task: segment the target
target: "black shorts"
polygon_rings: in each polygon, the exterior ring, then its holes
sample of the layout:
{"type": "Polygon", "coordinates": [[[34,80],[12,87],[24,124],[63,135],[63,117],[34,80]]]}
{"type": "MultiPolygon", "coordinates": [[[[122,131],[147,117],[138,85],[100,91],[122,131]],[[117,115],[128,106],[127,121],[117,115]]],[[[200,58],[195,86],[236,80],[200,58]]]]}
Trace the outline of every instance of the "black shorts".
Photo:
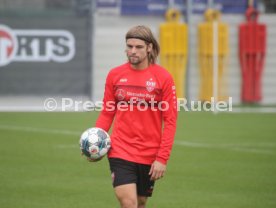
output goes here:
{"type": "Polygon", "coordinates": [[[109,161],[110,167],[113,183],[113,187],[115,187],[121,185],[135,183],[137,188],[137,192],[138,196],[143,196],[150,197],[152,194],[154,186],[154,181],[152,181],[151,182],[149,173],[151,166],[149,165],[141,164],[132,162],[117,158],[109,158],[109,161]]]}

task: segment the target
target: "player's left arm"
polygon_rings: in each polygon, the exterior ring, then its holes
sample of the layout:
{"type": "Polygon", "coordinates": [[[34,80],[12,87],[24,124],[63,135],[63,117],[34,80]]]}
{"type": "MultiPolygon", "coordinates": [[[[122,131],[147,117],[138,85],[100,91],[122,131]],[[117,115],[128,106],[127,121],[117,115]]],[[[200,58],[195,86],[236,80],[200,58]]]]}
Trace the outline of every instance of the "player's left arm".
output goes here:
{"type": "Polygon", "coordinates": [[[174,81],[173,80],[171,76],[169,76],[164,83],[163,87],[162,106],[163,111],[162,113],[163,121],[164,125],[163,130],[160,147],[156,158],[157,161],[165,165],[166,165],[167,162],[170,156],[171,151],[173,144],[175,134],[176,130],[177,118],[177,99],[174,81]]]}
{"type": "Polygon", "coordinates": [[[176,95],[175,86],[172,78],[170,76],[165,82],[163,88],[162,105],[163,113],[162,111],[163,117],[164,127],[159,150],[156,157],[156,160],[152,163],[149,175],[151,175],[151,180],[157,180],[161,178],[165,175],[166,169],[166,165],[169,158],[173,143],[176,129],[177,115],[177,99],[176,95]]]}

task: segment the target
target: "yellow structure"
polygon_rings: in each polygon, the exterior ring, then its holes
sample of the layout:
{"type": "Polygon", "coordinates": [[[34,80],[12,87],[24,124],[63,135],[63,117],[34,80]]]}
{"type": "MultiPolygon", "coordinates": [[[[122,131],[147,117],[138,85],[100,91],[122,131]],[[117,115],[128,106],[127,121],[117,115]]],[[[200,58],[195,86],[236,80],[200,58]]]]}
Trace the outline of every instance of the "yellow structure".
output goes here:
{"type": "Polygon", "coordinates": [[[213,81],[214,55],[214,41],[217,41],[215,45],[217,45],[217,56],[218,64],[217,62],[218,73],[217,88],[218,86],[217,97],[218,100],[225,100],[226,96],[226,84],[224,79],[224,75],[226,70],[227,60],[229,51],[228,44],[228,26],[220,21],[220,12],[212,9],[208,9],[205,13],[205,22],[198,25],[198,53],[200,72],[201,81],[200,86],[200,92],[199,99],[203,101],[210,101],[212,96],[214,98],[213,89],[213,81]],[[216,20],[217,32],[217,38],[219,39],[214,40],[214,23],[216,20]]]}
{"type": "Polygon", "coordinates": [[[174,79],[176,87],[177,95],[178,98],[182,98],[185,96],[184,93],[185,75],[187,59],[187,43],[188,39],[187,30],[187,25],[180,22],[181,13],[177,10],[173,9],[169,9],[166,13],[166,22],[160,25],[160,44],[161,50],[160,57],[161,65],[167,69],[172,75],[174,79]]]}

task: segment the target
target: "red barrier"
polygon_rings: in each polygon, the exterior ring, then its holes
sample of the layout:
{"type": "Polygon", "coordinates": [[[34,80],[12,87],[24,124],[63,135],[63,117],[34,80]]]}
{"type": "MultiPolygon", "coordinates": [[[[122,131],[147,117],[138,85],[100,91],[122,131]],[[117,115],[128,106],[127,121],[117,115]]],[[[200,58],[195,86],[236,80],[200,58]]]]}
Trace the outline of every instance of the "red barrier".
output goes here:
{"type": "Polygon", "coordinates": [[[247,22],[240,25],[239,28],[239,56],[241,68],[242,76],[242,81],[241,98],[242,102],[251,103],[257,102],[261,101],[262,97],[261,86],[261,80],[262,74],[264,67],[264,62],[266,50],[266,25],[257,23],[259,12],[252,7],[249,7],[246,12],[247,22]]]}

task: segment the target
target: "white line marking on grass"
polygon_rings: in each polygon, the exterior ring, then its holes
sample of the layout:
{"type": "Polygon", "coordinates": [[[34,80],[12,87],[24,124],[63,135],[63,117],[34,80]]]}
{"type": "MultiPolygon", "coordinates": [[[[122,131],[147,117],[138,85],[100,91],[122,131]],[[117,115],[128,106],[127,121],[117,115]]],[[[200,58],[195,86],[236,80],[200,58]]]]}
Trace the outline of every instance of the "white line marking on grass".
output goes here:
{"type": "MultiPolygon", "coordinates": [[[[200,148],[220,149],[224,149],[234,151],[245,152],[254,153],[265,154],[274,155],[275,153],[275,151],[264,149],[258,149],[258,145],[257,143],[251,144],[253,143],[248,144],[248,146],[245,146],[245,144],[211,144],[195,142],[181,141],[175,141],[175,144],[178,145],[189,147],[200,148]],[[252,146],[257,146],[257,148],[252,148],[252,146]]],[[[270,143],[265,147],[268,147],[275,146],[275,144],[271,145],[270,143]]],[[[260,144],[264,146],[264,143],[262,143],[260,144]]]]}
{"type": "Polygon", "coordinates": [[[235,113],[276,113],[276,108],[274,107],[233,107],[233,111],[226,111],[224,112],[235,113]]]}
{"type": "Polygon", "coordinates": [[[56,146],[56,148],[65,149],[74,149],[79,148],[79,146],[76,142],[76,144],[60,144],[56,146]]]}
{"type": "MultiPolygon", "coordinates": [[[[185,146],[187,147],[204,148],[208,148],[223,149],[235,151],[254,153],[267,154],[271,154],[269,155],[275,154],[275,151],[270,150],[258,149],[256,149],[261,146],[264,147],[275,147],[275,144],[267,143],[254,143],[246,144],[249,146],[245,146],[245,144],[210,144],[197,142],[179,141],[175,141],[175,145],[185,146]],[[257,148],[252,148],[252,146],[257,147],[257,148]]],[[[54,129],[42,128],[32,127],[22,126],[4,125],[0,125],[0,129],[6,130],[17,131],[31,132],[35,133],[56,134],[67,135],[76,136],[80,136],[82,132],[59,129],[54,129]]],[[[74,148],[77,146],[71,145],[58,145],[58,148],[74,148]]]]}
{"type": "Polygon", "coordinates": [[[274,155],[275,153],[275,151],[260,149],[252,148],[236,147],[232,147],[234,148],[229,148],[232,150],[242,152],[254,153],[265,154],[274,155]]]}
{"type": "Polygon", "coordinates": [[[208,148],[212,148],[215,146],[213,145],[212,145],[204,143],[199,143],[184,141],[175,141],[174,143],[177,145],[185,146],[190,147],[197,147],[208,148]]]}
{"type": "Polygon", "coordinates": [[[81,132],[67,130],[59,129],[54,129],[42,128],[32,127],[22,126],[4,125],[0,125],[0,129],[6,130],[21,131],[30,132],[39,133],[54,134],[71,135],[76,135],[80,136],[81,132]]]}

